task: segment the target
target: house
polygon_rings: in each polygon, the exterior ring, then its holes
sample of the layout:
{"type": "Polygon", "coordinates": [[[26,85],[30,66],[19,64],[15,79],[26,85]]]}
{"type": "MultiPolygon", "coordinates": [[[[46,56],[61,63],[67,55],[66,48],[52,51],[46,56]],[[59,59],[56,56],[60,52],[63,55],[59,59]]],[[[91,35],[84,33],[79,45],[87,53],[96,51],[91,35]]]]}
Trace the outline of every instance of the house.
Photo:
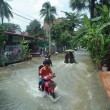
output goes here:
{"type": "Polygon", "coordinates": [[[5,41],[4,53],[3,51],[4,55],[5,63],[7,64],[8,63],[12,63],[17,62],[23,60],[24,60],[23,42],[21,41],[26,40],[33,40],[34,38],[32,36],[20,34],[21,33],[17,34],[19,33],[6,32],[5,33],[8,37],[6,43],[5,41]]]}

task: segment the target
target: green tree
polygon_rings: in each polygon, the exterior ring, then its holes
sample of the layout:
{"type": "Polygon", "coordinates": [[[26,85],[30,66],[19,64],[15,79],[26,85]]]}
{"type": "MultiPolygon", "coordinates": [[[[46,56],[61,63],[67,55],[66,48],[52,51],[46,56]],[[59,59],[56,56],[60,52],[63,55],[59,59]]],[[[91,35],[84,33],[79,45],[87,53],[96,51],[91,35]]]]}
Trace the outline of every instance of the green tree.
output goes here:
{"type": "Polygon", "coordinates": [[[68,12],[70,13],[66,12],[63,11],[63,14],[64,12],[66,17],[60,19],[63,21],[59,23],[63,24],[61,25],[63,29],[63,30],[67,30],[71,32],[75,31],[74,30],[74,28],[76,28],[81,25],[81,16],[83,16],[79,13],[74,13],[68,12]]]}
{"type": "Polygon", "coordinates": [[[40,22],[35,19],[36,20],[31,21],[29,25],[26,27],[26,31],[36,39],[36,38],[40,37],[44,37],[44,31],[42,27],[41,26],[40,22]]]}
{"type": "Polygon", "coordinates": [[[109,45],[110,39],[110,35],[109,33],[104,30],[106,30],[110,29],[110,17],[108,15],[109,10],[108,9],[106,6],[103,6],[102,11],[103,9],[103,15],[98,18],[95,19],[91,21],[87,16],[84,16],[84,24],[81,30],[78,30],[77,35],[77,36],[73,41],[73,45],[79,45],[87,49],[87,51],[89,51],[92,57],[95,62],[95,63],[99,63],[104,61],[105,59],[107,63],[110,64],[109,62],[110,60],[110,43],[109,45]]]}
{"type": "Polygon", "coordinates": [[[50,30],[50,26],[53,22],[54,18],[55,20],[55,16],[57,13],[56,12],[56,8],[53,6],[51,6],[50,2],[46,2],[42,5],[42,9],[40,11],[40,16],[43,17],[44,17],[44,22],[46,22],[49,26],[48,32],[49,42],[49,52],[51,55],[51,39],[50,30]]]}
{"type": "Polygon", "coordinates": [[[76,28],[81,25],[81,17],[80,19],[81,15],[78,13],[73,13],[69,12],[71,13],[65,12],[63,10],[63,14],[64,12],[66,17],[60,18],[60,22],[57,24],[52,25],[51,29],[51,33],[52,39],[54,39],[56,41],[57,47],[60,46],[68,46],[66,47],[70,46],[69,43],[73,38],[74,36],[74,28],[76,28]]]}
{"type": "Polygon", "coordinates": [[[68,47],[66,48],[70,47],[70,43],[69,43],[71,39],[71,34],[67,31],[66,31],[62,33],[60,38],[60,42],[62,45],[68,47]]]}
{"type": "Polygon", "coordinates": [[[4,55],[3,51],[4,53],[4,48],[6,40],[7,40],[7,36],[4,34],[5,30],[5,29],[1,24],[0,26],[0,65],[4,65],[5,63],[5,59],[4,55]]]}
{"type": "Polygon", "coordinates": [[[19,25],[18,24],[8,23],[3,23],[3,25],[5,29],[5,31],[11,32],[15,32],[16,30],[21,31],[21,29],[19,25]]]}
{"type": "Polygon", "coordinates": [[[110,8],[110,0],[99,0],[100,2],[100,4],[105,5],[107,5],[108,8],[110,8]]]}
{"type": "Polygon", "coordinates": [[[55,40],[57,48],[59,45],[60,47],[60,37],[62,33],[61,26],[60,24],[53,24],[51,28],[51,36],[53,40],[55,40]]]}
{"type": "Polygon", "coordinates": [[[3,25],[4,18],[5,18],[9,20],[11,16],[12,18],[13,16],[13,15],[11,11],[12,8],[11,7],[8,3],[3,0],[0,0],[0,15],[2,23],[3,25]]]}
{"type": "MultiPolygon", "coordinates": [[[[77,9],[79,11],[86,10],[84,9],[89,9],[91,19],[92,18],[94,18],[95,14],[94,16],[95,13],[95,9],[98,7],[95,5],[107,5],[109,9],[110,7],[110,1],[108,0],[70,0],[69,5],[70,3],[70,7],[74,10],[77,9]]],[[[98,9],[97,11],[99,11],[98,9]]]]}
{"type": "Polygon", "coordinates": [[[3,48],[4,48],[5,43],[4,45],[4,43],[7,39],[7,36],[3,33],[5,33],[5,29],[3,25],[0,25],[0,47],[3,48]]]}
{"type": "Polygon", "coordinates": [[[40,11],[40,16],[43,17],[44,17],[44,22],[47,22],[50,26],[51,22],[52,24],[54,19],[55,19],[55,15],[58,14],[56,12],[56,8],[53,6],[51,6],[50,2],[46,2],[42,5],[42,9],[40,11]]]}
{"type": "Polygon", "coordinates": [[[64,46],[69,47],[70,45],[70,43],[69,43],[72,38],[72,37],[71,33],[67,30],[62,30],[62,26],[61,25],[63,24],[58,23],[60,24],[56,24],[52,25],[51,29],[51,33],[52,39],[53,39],[57,42],[56,43],[57,48],[61,46],[64,46]]]}
{"type": "Polygon", "coordinates": [[[76,10],[81,11],[85,9],[89,9],[90,13],[90,17],[93,18],[94,16],[94,15],[95,1],[98,1],[96,0],[70,0],[69,4],[70,2],[70,6],[73,10],[78,9],[76,10]]]}

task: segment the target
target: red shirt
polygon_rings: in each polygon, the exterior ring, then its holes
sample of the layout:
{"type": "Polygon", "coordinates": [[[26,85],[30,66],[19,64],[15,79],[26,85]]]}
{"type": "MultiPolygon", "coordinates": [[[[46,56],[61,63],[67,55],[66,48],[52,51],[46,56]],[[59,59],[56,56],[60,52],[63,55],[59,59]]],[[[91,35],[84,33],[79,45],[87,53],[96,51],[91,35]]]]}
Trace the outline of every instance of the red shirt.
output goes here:
{"type": "Polygon", "coordinates": [[[52,74],[52,72],[51,68],[47,67],[47,69],[45,66],[41,68],[40,71],[41,77],[43,78],[47,75],[52,74]]]}

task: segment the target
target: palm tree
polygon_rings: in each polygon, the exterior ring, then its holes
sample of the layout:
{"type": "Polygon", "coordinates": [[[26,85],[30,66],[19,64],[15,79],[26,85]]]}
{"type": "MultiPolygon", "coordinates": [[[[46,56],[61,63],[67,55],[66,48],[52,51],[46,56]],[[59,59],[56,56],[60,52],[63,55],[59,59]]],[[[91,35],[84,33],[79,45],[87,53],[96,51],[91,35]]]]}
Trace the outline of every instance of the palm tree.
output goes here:
{"type": "Polygon", "coordinates": [[[55,16],[57,13],[56,12],[56,8],[53,6],[51,6],[50,2],[46,2],[42,5],[42,9],[40,11],[40,16],[43,17],[44,17],[44,22],[46,22],[49,26],[48,32],[49,42],[49,52],[51,55],[51,41],[50,30],[50,26],[53,22],[54,18],[55,20],[55,16]]]}
{"type": "Polygon", "coordinates": [[[53,6],[51,6],[50,2],[45,2],[42,6],[42,10],[41,8],[40,13],[41,17],[45,17],[44,20],[44,22],[47,22],[50,26],[50,22],[51,24],[55,18],[56,12],[56,8],[53,6]]]}
{"type": "MultiPolygon", "coordinates": [[[[76,29],[76,27],[81,25],[81,16],[83,16],[79,13],[73,13],[69,12],[69,13],[64,11],[60,11],[64,13],[65,13],[66,18],[62,18],[62,21],[64,21],[63,24],[68,23],[66,24],[68,24],[70,28],[68,29],[71,29],[73,32],[75,27],[76,29]],[[66,23],[64,23],[64,22],[65,22],[66,23]]],[[[67,26],[66,26],[67,28],[69,27],[67,26]]]]}
{"type": "Polygon", "coordinates": [[[3,24],[4,17],[5,19],[6,17],[9,21],[10,17],[13,17],[13,15],[11,11],[12,8],[11,7],[8,3],[3,0],[1,0],[0,3],[0,15],[2,23],[3,24]]]}
{"type": "Polygon", "coordinates": [[[85,9],[89,9],[90,13],[90,17],[93,18],[94,16],[94,12],[95,10],[94,9],[96,8],[96,4],[100,5],[98,4],[102,5],[107,5],[109,9],[110,7],[110,0],[70,0],[69,4],[70,2],[70,6],[73,10],[78,9],[76,10],[81,11],[85,9]],[[99,2],[100,3],[98,3],[98,2],[99,2]]]}
{"type": "Polygon", "coordinates": [[[109,6],[107,7],[110,8],[110,1],[108,0],[99,0],[101,4],[109,6]]]}
{"type": "Polygon", "coordinates": [[[93,18],[94,16],[94,15],[95,1],[98,1],[96,0],[82,0],[84,1],[80,0],[70,0],[70,6],[73,10],[78,9],[76,10],[81,11],[85,9],[89,9],[90,13],[90,17],[93,18]]]}
{"type": "Polygon", "coordinates": [[[84,0],[82,3],[82,0],[70,0],[69,2],[70,6],[73,10],[78,9],[76,10],[80,11],[87,8],[89,7],[85,5],[88,4],[89,0],[84,0]]]}

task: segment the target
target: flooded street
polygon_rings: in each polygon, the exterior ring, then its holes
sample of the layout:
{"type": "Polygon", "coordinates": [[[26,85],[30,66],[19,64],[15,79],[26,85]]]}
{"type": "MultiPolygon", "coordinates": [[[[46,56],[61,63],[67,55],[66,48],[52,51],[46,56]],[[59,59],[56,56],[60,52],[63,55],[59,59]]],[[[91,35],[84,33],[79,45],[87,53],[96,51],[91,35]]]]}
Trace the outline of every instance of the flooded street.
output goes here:
{"type": "Polygon", "coordinates": [[[42,57],[38,57],[34,58],[30,61],[22,62],[17,64],[13,64],[6,67],[1,67],[0,70],[0,110],[110,110],[110,104],[106,91],[105,91],[96,71],[94,70],[94,66],[92,63],[88,53],[85,52],[81,50],[75,52],[75,58],[77,62],[77,64],[65,64],[64,61],[64,54],[60,54],[56,56],[52,56],[53,65],[52,69],[56,74],[56,78],[55,76],[54,81],[57,83],[56,92],[61,97],[58,101],[54,103],[47,97],[42,97],[40,92],[37,87],[38,79],[38,71],[37,69],[39,65],[40,65],[44,58],[42,57]]]}

